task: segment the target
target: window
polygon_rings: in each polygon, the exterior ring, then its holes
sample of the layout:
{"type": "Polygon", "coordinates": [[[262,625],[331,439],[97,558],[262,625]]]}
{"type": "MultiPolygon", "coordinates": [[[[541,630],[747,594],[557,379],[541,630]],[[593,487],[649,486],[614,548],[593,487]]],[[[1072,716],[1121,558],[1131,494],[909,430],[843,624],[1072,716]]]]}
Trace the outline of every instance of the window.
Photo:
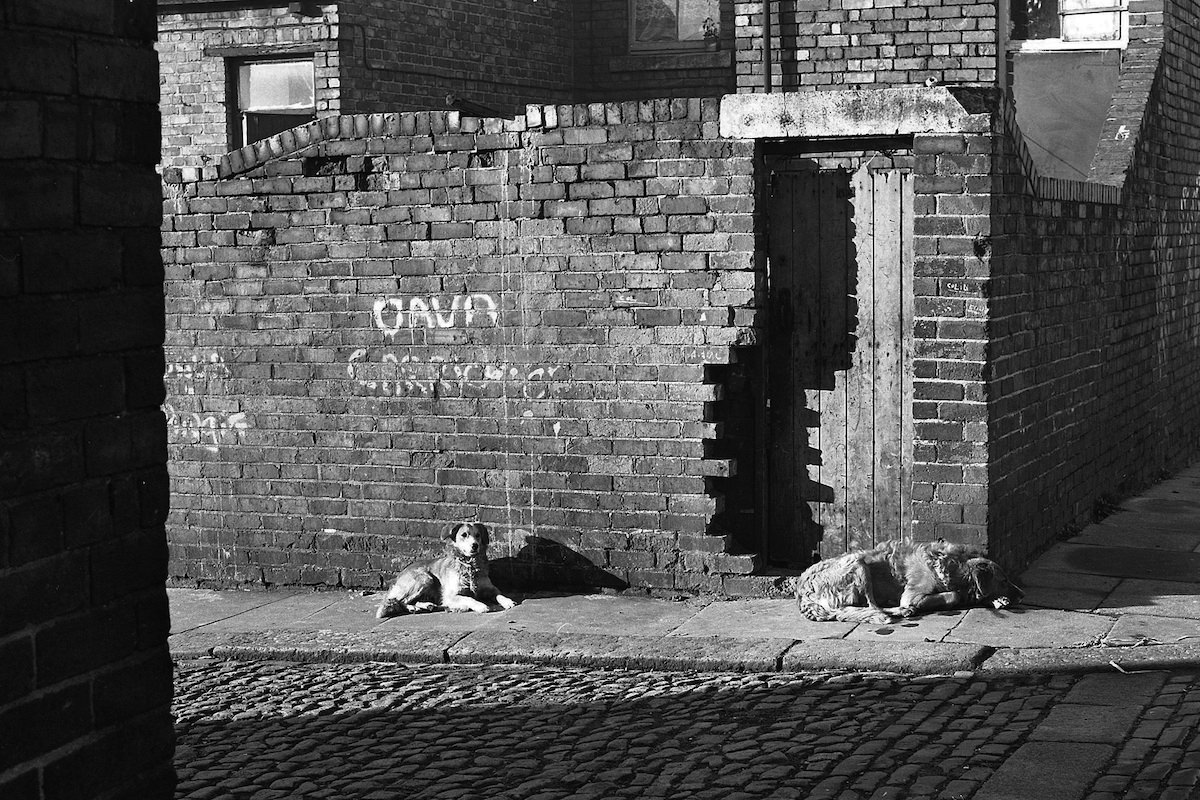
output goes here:
{"type": "Polygon", "coordinates": [[[235,99],[232,129],[235,148],[258,141],[315,119],[315,78],[313,60],[309,58],[301,60],[270,60],[234,62],[234,73],[231,77],[235,99]]]}
{"type": "Polygon", "coordinates": [[[1128,41],[1126,0],[1011,0],[1011,45],[1015,50],[1089,49],[1123,47],[1128,41]]]}
{"type": "Polygon", "coordinates": [[[720,9],[719,0],[630,0],[630,50],[645,51],[680,49],[701,49],[708,43],[718,39],[720,32],[720,9]]]}

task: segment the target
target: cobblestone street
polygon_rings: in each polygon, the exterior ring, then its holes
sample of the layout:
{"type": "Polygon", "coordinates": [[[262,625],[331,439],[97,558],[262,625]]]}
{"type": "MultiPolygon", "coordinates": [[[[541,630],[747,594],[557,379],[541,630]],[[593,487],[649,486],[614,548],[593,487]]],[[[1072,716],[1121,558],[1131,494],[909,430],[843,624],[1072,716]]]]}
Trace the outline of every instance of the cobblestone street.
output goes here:
{"type": "MultiPolygon", "coordinates": [[[[176,683],[178,798],[457,798],[543,800],[555,798],[965,798],[993,796],[983,784],[1055,714],[1056,707],[1088,676],[1037,676],[1017,679],[857,677],[748,674],[640,672],[505,666],[404,667],[392,664],[298,664],[271,662],[190,662],[181,664],[176,683]]],[[[1107,752],[1089,798],[1188,798],[1200,762],[1195,731],[1200,717],[1200,679],[1194,674],[1162,678],[1160,672],[1128,738],[1107,752]]],[[[1080,719],[1080,741],[1096,741],[1080,719]]]]}

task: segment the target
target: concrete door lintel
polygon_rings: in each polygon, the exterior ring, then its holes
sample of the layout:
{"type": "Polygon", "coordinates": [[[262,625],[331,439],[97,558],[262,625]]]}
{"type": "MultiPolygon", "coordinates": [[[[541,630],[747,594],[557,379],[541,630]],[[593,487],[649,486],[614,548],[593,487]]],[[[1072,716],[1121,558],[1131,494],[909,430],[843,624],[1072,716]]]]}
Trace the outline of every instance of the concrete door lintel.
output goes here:
{"type": "Polygon", "coordinates": [[[720,135],[729,138],[749,139],[764,138],[832,138],[924,134],[981,133],[991,130],[993,103],[984,90],[958,89],[936,86],[851,90],[815,91],[725,95],[720,102],[720,135]],[[971,106],[992,106],[973,114],[959,98],[971,106]]]}

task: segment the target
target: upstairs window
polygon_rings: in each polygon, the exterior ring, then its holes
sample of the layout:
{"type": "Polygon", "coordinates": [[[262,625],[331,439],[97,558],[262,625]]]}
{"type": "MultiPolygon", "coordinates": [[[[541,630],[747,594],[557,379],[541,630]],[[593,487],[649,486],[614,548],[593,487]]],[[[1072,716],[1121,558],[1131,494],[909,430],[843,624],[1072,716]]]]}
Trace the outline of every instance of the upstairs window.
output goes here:
{"type": "Polygon", "coordinates": [[[720,34],[720,0],[630,0],[630,50],[635,51],[648,51],[690,49],[703,49],[708,43],[718,41],[720,34]]]}
{"type": "Polygon", "coordinates": [[[301,60],[268,60],[235,62],[235,74],[231,76],[235,94],[235,104],[233,126],[235,148],[258,141],[315,119],[315,78],[313,60],[308,58],[301,60]]]}
{"type": "Polygon", "coordinates": [[[1123,47],[1128,42],[1128,14],[1125,0],[1011,0],[1010,47],[1020,50],[1092,49],[1123,47]]]}

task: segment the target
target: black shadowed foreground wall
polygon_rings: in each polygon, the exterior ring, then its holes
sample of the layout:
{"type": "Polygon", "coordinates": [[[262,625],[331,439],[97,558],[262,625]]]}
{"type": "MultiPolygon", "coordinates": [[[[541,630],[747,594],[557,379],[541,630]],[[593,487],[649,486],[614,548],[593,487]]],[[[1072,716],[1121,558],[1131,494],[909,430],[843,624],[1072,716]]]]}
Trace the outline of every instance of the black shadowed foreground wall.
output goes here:
{"type": "Polygon", "coordinates": [[[162,380],[163,298],[158,232],[161,190],[155,171],[159,142],[153,2],[7,1],[0,3],[0,321],[0,796],[9,800],[44,798],[170,798],[173,793],[171,693],[164,523],[168,501],[162,380]]]}

